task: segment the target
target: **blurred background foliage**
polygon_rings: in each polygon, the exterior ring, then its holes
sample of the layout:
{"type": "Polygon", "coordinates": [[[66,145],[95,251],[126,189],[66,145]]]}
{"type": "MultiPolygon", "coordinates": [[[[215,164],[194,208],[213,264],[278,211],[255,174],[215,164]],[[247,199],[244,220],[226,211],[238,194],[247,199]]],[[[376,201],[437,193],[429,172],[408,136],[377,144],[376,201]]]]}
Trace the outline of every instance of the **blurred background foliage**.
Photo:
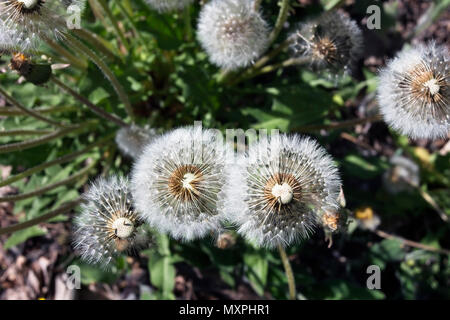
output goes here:
{"type": "MultiPolygon", "coordinates": [[[[371,55],[382,60],[371,64],[361,60],[357,75],[336,81],[320,77],[305,68],[280,69],[234,85],[220,83],[220,70],[208,63],[208,57],[195,40],[195,25],[200,5],[191,6],[186,13],[160,14],[152,10],[141,0],[89,1],[83,20],[83,27],[98,38],[97,49],[129,94],[139,124],[168,129],[202,120],[203,126],[223,129],[234,128],[279,129],[283,132],[303,132],[314,136],[334,156],[342,172],[349,224],[333,237],[333,245],[328,249],[327,232],[318,229],[311,239],[289,249],[288,253],[294,270],[300,299],[411,299],[450,298],[450,264],[448,251],[438,251],[450,247],[449,217],[450,213],[450,153],[443,143],[415,142],[392,131],[382,122],[330,130],[321,128],[334,123],[376,114],[375,90],[377,86],[376,69],[401,48],[408,35],[407,30],[398,31],[405,8],[426,12],[429,1],[389,1],[294,1],[288,25],[279,38],[284,39],[293,24],[341,5],[360,24],[370,4],[378,4],[382,10],[381,30],[369,30],[362,25],[367,45],[365,59],[371,55]],[[393,194],[385,188],[384,176],[394,167],[390,160],[395,154],[410,158],[420,169],[420,186],[393,194]],[[382,273],[381,290],[368,290],[366,268],[372,264],[380,266],[382,273]],[[117,21],[111,20],[101,3],[106,4],[117,21]],[[405,239],[414,241],[413,247],[405,239]]],[[[26,107],[61,123],[82,124],[80,129],[37,146],[10,152],[0,149],[0,165],[12,167],[11,176],[52,161],[57,162],[11,184],[11,195],[0,194],[2,202],[13,202],[14,222],[29,221],[58,208],[65,203],[77,200],[90,179],[113,172],[127,175],[133,162],[121,156],[114,144],[115,124],[96,117],[70,95],[63,94],[53,82],[40,86],[18,80],[19,76],[7,69],[7,57],[2,57],[1,87],[26,107]],[[24,200],[4,197],[29,194],[24,200]],[[68,161],[58,161],[62,156],[74,154],[68,161]]],[[[178,243],[163,235],[158,236],[157,246],[123,259],[109,272],[81,263],[68,248],[58,256],[58,265],[76,264],[81,267],[83,290],[88,290],[93,283],[116,284],[121,288],[136,268],[143,268],[145,277],[135,287],[139,299],[212,298],[287,298],[287,283],[278,253],[254,248],[230,231],[225,247],[210,239],[188,243],[178,243]]],[[[57,68],[53,74],[99,107],[124,119],[128,116],[107,80],[95,65],[78,55],[82,67],[57,68]]],[[[4,146],[55,133],[54,126],[29,116],[3,102],[0,108],[0,144],[4,146]],[[15,135],[7,134],[17,130],[24,131],[15,135]]],[[[70,214],[59,214],[43,225],[36,225],[1,238],[3,249],[1,254],[11,254],[11,249],[20,248],[25,256],[28,248],[53,239],[48,234],[48,224],[58,222],[65,226],[66,238],[56,240],[69,247],[70,214]]],[[[48,46],[41,60],[61,65],[72,62],[48,46]]],[[[264,15],[273,26],[278,12],[277,1],[263,1],[264,15]]],[[[433,4],[448,18],[448,1],[437,1],[433,4]]],[[[283,61],[289,53],[283,52],[276,60],[283,61]]],[[[8,184],[5,176],[0,186],[5,188],[8,184]]],[[[51,296],[51,290],[39,294],[51,296]]],[[[2,265],[1,275],[9,266],[2,265]]]]}

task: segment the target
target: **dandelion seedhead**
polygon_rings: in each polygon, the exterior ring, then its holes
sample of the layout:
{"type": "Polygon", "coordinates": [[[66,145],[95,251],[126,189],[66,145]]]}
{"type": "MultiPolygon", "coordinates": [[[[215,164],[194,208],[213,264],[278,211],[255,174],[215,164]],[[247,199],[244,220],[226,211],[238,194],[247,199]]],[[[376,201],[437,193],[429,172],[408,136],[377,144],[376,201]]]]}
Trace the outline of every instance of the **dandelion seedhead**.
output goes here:
{"type": "Polygon", "coordinates": [[[434,139],[446,137],[450,131],[450,82],[449,51],[443,46],[439,46],[432,42],[432,43],[403,51],[394,59],[388,63],[387,67],[380,71],[378,94],[379,106],[386,122],[396,130],[415,139],[420,138],[434,139]]]}
{"type": "Polygon", "coordinates": [[[362,33],[355,21],[351,20],[345,15],[336,11],[328,12],[316,19],[301,25],[290,35],[291,43],[291,48],[295,58],[306,58],[310,60],[311,66],[315,71],[319,71],[324,70],[336,75],[349,72],[360,57],[362,53],[363,41],[362,33]]]}
{"type": "Polygon", "coordinates": [[[390,160],[392,167],[383,174],[383,184],[385,188],[388,192],[392,194],[396,194],[402,192],[410,192],[419,187],[420,185],[420,171],[419,167],[416,163],[409,159],[405,157],[397,155],[394,155],[390,160]]]}
{"type": "Polygon", "coordinates": [[[191,4],[194,0],[146,0],[147,4],[154,9],[160,12],[169,12],[173,11],[180,10],[191,4]]]}
{"type": "Polygon", "coordinates": [[[278,245],[288,246],[299,238],[306,238],[312,230],[315,223],[323,212],[334,211],[339,207],[338,200],[341,185],[338,171],[331,158],[322,147],[309,138],[302,138],[296,135],[292,136],[283,135],[260,141],[249,148],[248,154],[237,161],[238,165],[230,169],[231,181],[226,193],[229,210],[228,215],[240,226],[238,232],[258,245],[272,248],[278,245]]]}
{"type": "Polygon", "coordinates": [[[115,140],[117,144],[120,151],[125,155],[131,158],[136,159],[142,152],[145,146],[149,144],[156,135],[156,130],[146,127],[142,128],[135,125],[130,126],[119,129],[116,135],[115,140]]]}
{"type": "Polygon", "coordinates": [[[74,12],[70,9],[78,8],[79,12],[84,8],[85,0],[0,0],[0,19],[3,23],[3,28],[7,30],[12,44],[10,49],[21,52],[25,52],[36,49],[39,45],[40,41],[44,39],[61,38],[68,28],[68,20],[74,12]]]}
{"type": "Polygon", "coordinates": [[[223,68],[231,70],[247,66],[260,56],[266,48],[268,43],[268,26],[261,16],[260,12],[255,11],[252,0],[212,0],[203,7],[200,14],[197,33],[199,41],[209,56],[211,62],[223,68]]]}
{"type": "Polygon", "coordinates": [[[157,138],[149,145],[144,150],[133,169],[132,178],[132,192],[140,215],[152,226],[163,232],[168,233],[177,239],[190,240],[203,237],[207,234],[220,231],[222,206],[222,192],[225,182],[224,166],[225,162],[224,147],[216,132],[195,127],[188,127],[175,130],[157,138]]]}
{"type": "Polygon", "coordinates": [[[113,176],[107,179],[101,178],[91,185],[90,189],[83,197],[85,201],[81,208],[81,212],[76,218],[74,222],[74,229],[73,242],[75,250],[78,251],[82,259],[89,263],[99,265],[106,268],[111,265],[118,256],[123,253],[127,253],[147,246],[150,242],[151,238],[140,227],[143,223],[138,216],[132,207],[127,179],[120,177],[113,176]]]}

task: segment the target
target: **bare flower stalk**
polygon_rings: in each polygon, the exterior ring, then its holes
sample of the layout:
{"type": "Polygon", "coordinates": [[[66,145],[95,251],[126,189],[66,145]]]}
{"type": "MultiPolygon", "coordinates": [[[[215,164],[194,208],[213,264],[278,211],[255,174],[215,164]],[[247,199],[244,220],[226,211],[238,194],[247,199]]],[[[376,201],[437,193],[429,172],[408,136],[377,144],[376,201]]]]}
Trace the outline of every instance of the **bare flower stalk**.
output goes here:
{"type": "Polygon", "coordinates": [[[270,45],[276,40],[282,29],[288,17],[288,15],[290,7],[290,1],[288,0],[281,0],[279,14],[274,28],[271,33],[269,37],[269,45],[270,45]]]}
{"type": "Polygon", "coordinates": [[[110,20],[113,27],[115,31],[122,43],[126,50],[125,54],[127,54],[130,48],[130,46],[127,39],[126,39],[125,35],[119,26],[119,24],[117,20],[113,14],[112,13],[109,7],[107,2],[104,0],[98,0],[99,3],[106,15],[110,20]]]}
{"type": "Polygon", "coordinates": [[[378,122],[382,121],[381,115],[376,115],[368,117],[348,120],[339,122],[335,122],[325,125],[316,125],[304,126],[299,128],[293,129],[293,131],[300,132],[304,132],[304,133],[317,131],[324,130],[330,130],[346,128],[353,127],[357,125],[362,124],[373,122],[378,122]]]}
{"type": "Polygon", "coordinates": [[[56,159],[38,165],[32,168],[28,169],[5,180],[0,182],[0,187],[4,187],[38,172],[55,165],[66,163],[77,158],[78,157],[87,153],[93,149],[97,147],[101,147],[110,143],[113,138],[114,138],[115,134],[111,134],[106,137],[95,142],[87,146],[83,149],[63,156],[56,159]]]}
{"type": "Polygon", "coordinates": [[[285,271],[286,276],[288,281],[289,291],[289,299],[292,300],[296,300],[296,287],[295,280],[291,265],[288,257],[284,248],[280,245],[278,245],[278,248],[280,255],[285,271]]]}
{"type": "Polygon", "coordinates": [[[18,136],[31,135],[43,135],[52,133],[52,131],[48,130],[6,130],[4,131],[0,130],[0,137],[18,136]]]}
{"type": "Polygon", "coordinates": [[[100,108],[95,105],[86,98],[81,95],[66,85],[58,79],[52,75],[51,79],[55,84],[63,90],[67,92],[80,102],[86,105],[89,109],[102,118],[106,120],[111,121],[121,127],[126,127],[129,125],[123,121],[115,115],[111,114],[100,108]]]}
{"type": "Polygon", "coordinates": [[[69,134],[76,133],[83,131],[97,123],[98,122],[90,121],[79,125],[75,125],[67,128],[61,129],[50,134],[48,134],[38,138],[16,143],[13,143],[0,146],[0,154],[2,154],[16,151],[20,151],[32,148],[46,143],[58,138],[65,136],[69,134]]]}
{"type": "Polygon", "coordinates": [[[36,112],[27,108],[24,106],[18,101],[10,95],[2,88],[0,86],[0,94],[3,95],[6,100],[14,106],[25,113],[26,114],[34,118],[42,121],[57,127],[65,127],[68,126],[57,121],[47,118],[36,112]]]}
{"type": "Polygon", "coordinates": [[[63,57],[69,63],[75,67],[84,70],[86,69],[88,65],[86,60],[77,57],[70,52],[62,46],[56,42],[48,38],[46,38],[46,44],[59,55],[63,57]]]}
{"type": "Polygon", "coordinates": [[[115,60],[120,60],[120,59],[111,49],[105,39],[102,38],[98,35],[93,33],[88,30],[84,29],[74,29],[73,32],[78,36],[88,42],[99,52],[105,55],[108,59],[115,60]]]}
{"type": "MultiPolygon", "coordinates": [[[[51,107],[33,108],[35,109],[31,110],[39,115],[46,114],[52,114],[68,112],[75,112],[79,111],[79,108],[72,106],[61,106],[59,107],[51,107]]],[[[28,114],[21,109],[16,107],[11,107],[7,108],[0,108],[0,116],[8,116],[6,117],[15,116],[23,116],[28,114]]]]}
{"type": "Polygon", "coordinates": [[[81,198],[76,199],[76,200],[65,203],[59,207],[45,214],[33,219],[20,223],[0,229],[0,236],[3,235],[13,233],[18,231],[23,230],[47,221],[52,218],[57,216],[68,212],[77,206],[81,203],[81,198]]]}
{"type": "Polygon", "coordinates": [[[34,197],[39,196],[47,192],[57,188],[61,186],[70,185],[79,180],[89,173],[89,172],[97,163],[97,161],[93,161],[92,163],[75,174],[72,175],[67,178],[57,182],[30,192],[17,195],[12,195],[8,196],[0,197],[0,202],[13,202],[22,200],[34,197]]]}
{"type": "Polygon", "coordinates": [[[87,55],[98,67],[102,71],[106,77],[110,82],[120,99],[124,104],[127,113],[134,121],[134,115],[131,104],[129,100],[128,96],[120,83],[116,77],[111,70],[102,59],[97,56],[93,51],[72,35],[67,35],[67,39],[70,44],[78,51],[82,53],[87,55]]]}

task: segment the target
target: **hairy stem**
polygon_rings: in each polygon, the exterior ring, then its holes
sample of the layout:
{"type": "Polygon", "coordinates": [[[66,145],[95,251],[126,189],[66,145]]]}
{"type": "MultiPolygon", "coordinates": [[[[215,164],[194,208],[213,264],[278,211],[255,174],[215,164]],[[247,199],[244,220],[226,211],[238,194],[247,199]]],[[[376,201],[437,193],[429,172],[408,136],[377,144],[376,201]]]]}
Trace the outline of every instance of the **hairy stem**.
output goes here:
{"type": "Polygon", "coordinates": [[[71,95],[76,99],[87,106],[92,111],[99,116],[105,119],[113,122],[121,127],[126,127],[129,125],[115,115],[109,113],[93,104],[93,103],[86,98],[75,91],[66,85],[58,79],[52,75],[51,79],[56,85],[71,95]]]}
{"type": "Polygon", "coordinates": [[[128,96],[120,83],[116,77],[111,70],[102,59],[101,59],[89,48],[76,38],[68,34],[67,38],[70,44],[77,50],[82,53],[87,55],[98,67],[102,71],[106,77],[110,82],[120,99],[122,101],[129,116],[134,120],[134,115],[131,104],[129,100],[128,96]]]}
{"type": "Polygon", "coordinates": [[[117,35],[120,39],[123,45],[126,49],[125,55],[126,54],[127,54],[130,48],[130,46],[127,39],[126,39],[125,35],[119,26],[119,24],[117,20],[111,11],[106,1],[104,0],[98,0],[99,3],[103,9],[106,15],[110,20],[115,31],[117,35]]]}
{"type": "MultiPolygon", "coordinates": [[[[79,111],[79,108],[70,106],[64,106],[60,107],[52,107],[36,108],[32,110],[34,112],[38,114],[38,115],[47,114],[61,113],[66,112],[75,112],[79,111]]],[[[7,108],[0,108],[0,116],[23,116],[27,114],[29,114],[23,111],[23,109],[20,109],[16,107],[9,107],[7,108]]]]}
{"type": "Polygon", "coordinates": [[[0,130],[0,137],[18,136],[31,135],[43,135],[52,133],[52,131],[48,130],[29,130],[23,129],[25,130],[6,130],[4,131],[0,130]]]}
{"type": "Polygon", "coordinates": [[[59,44],[48,38],[46,38],[45,41],[49,47],[53,50],[58,54],[66,59],[68,63],[80,69],[84,70],[86,69],[88,65],[87,61],[75,56],[70,52],[59,44]]]}
{"type": "Polygon", "coordinates": [[[57,182],[30,192],[17,195],[12,195],[8,196],[0,197],[0,202],[11,202],[18,201],[30,198],[44,194],[47,192],[57,188],[61,186],[69,185],[77,181],[84,176],[89,173],[89,172],[95,165],[97,161],[93,161],[92,163],[75,174],[72,175],[67,178],[57,182]]]}
{"type": "Polygon", "coordinates": [[[78,36],[88,42],[99,52],[105,55],[108,59],[120,61],[120,60],[116,54],[109,48],[108,47],[109,43],[98,35],[93,33],[88,30],[84,29],[74,29],[73,32],[78,36]]]}
{"type": "Polygon", "coordinates": [[[68,135],[68,134],[80,132],[87,129],[87,128],[92,127],[95,123],[92,121],[90,121],[85,123],[58,130],[50,134],[45,135],[41,137],[21,142],[8,144],[0,146],[0,154],[2,154],[16,151],[20,151],[32,148],[49,142],[55,139],[68,135]]]}
{"type": "Polygon", "coordinates": [[[80,156],[85,154],[93,149],[97,147],[101,147],[108,144],[114,138],[115,134],[111,134],[106,137],[99,140],[87,146],[83,149],[63,156],[58,158],[38,165],[32,168],[28,169],[5,180],[0,182],[0,187],[4,187],[38,172],[55,165],[66,163],[80,156]]]}
{"type": "Polygon", "coordinates": [[[284,24],[287,20],[290,6],[290,1],[288,0],[279,0],[281,1],[280,5],[280,9],[274,29],[272,31],[269,36],[269,46],[276,40],[282,29],[284,24]]]}
{"type": "Polygon", "coordinates": [[[353,127],[359,124],[363,124],[371,122],[377,122],[382,121],[382,116],[380,115],[373,115],[375,116],[370,116],[368,117],[348,120],[339,122],[335,122],[325,125],[313,125],[300,127],[292,130],[292,131],[303,132],[311,132],[323,130],[329,130],[346,128],[353,127]]]}
{"type": "Polygon", "coordinates": [[[410,240],[394,235],[388,233],[381,230],[375,230],[374,233],[380,237],[384,238],[385,239],[394,239],[399,241],[405,245],[423,250],[435,252],[443,254],[450,255],[450,251],[446,249],[440,249],[436,248],[426,245],[410,240]]]}
{"type": "Polygon", "coordinates": [[[296,288],[294,275],[288,258],[285,249],[280,245],[278,245],[278,248],[280,255],[285,271],[286,276],[288,281],[289,291],[289,299],[292,300],[296,300],[296,288]]]}
{"type": "Polygon", "coordinates": [[[34,118],[58,127],[65,127],[66,125],[54,120],[48,118],[43,116],[40,114],[32,110],[27,108],[10,95],[2,88],[0,86],[0,94],[3,95],[6,100],[14,106],[26,114],[34,118]]]}
{"type": "Polygon", "coordinates": [[[0,229],[0,236],[5,234],[9,234],[18,231],[34,226],[47,221],[59,215],[67,212],[71,210],[80,204],[82,200],[79,198],[75,200],[65,203],[58,208],[36,218],[20,223],[0,229]]]}

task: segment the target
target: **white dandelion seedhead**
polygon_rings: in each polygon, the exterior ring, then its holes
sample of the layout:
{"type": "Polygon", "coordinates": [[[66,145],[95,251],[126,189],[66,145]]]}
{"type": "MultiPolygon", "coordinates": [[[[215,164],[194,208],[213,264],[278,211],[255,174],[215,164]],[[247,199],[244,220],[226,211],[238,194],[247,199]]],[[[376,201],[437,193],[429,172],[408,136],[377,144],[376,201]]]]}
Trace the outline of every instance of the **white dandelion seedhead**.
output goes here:
{"type": "Polygon", "coordinates": [[[170,12],[178,10],[180,10],[193,3],[193,0],[146,0],[147,4],[152,8],[160,12],[170,12]]]}
{"type": "Polygon", "coordinates": [[[250,148],[247,155],[239,157],[236,166],[230,168],[231,181],[226,192],[229,218],[240,226],[238,232],[251,241],[258,245],[272,248],[278,245],[288,246],[298,239],[308,237],[316,222],[323,212],[334,211],[339,207],[338,200],[341,185],[338,171],[331,158],[324,149],[311,139],[292,136],[281,135],[277,138],[272,137],[265,141],[260,141],[250,148]]]}
{"type": "Polygon", "coordinates": [[[10,54],[13,52],[15,45],[14,37],[14,33],[12,32],[7,28],[6,28],[4,23],[1,19],[0,22],[0,55],[5,54],[10,54]]]}
{"type": "Polygon", "coordinates": [[[333,11],[324,14],[318,18],[309,22],[299,25],[297,29],[290,35],[292,53],[295,58],[305,58],[309,59],[313,69],[318,71],[323,70],[336,74],[346,73],[350,71],[362,54],[363,42],[362,32],[355,21],[351,20],[344,14],[337,11],[333,11]]]}
{"type": "Polygon", "coordinates": [[[151,238],[140,227],[143,223],[138,216],[132,207],[127,179],[114,176],[107,179],[102,178],[93,183],[88,192],[83,197],[85,202],[81,208],[81,213],[75,218],[73,240],[74,247],[84,261],[104,267],[109,267],[120,254],[130,252],[149,245],[151,238]]]}
{"type": "Polygon", "coordinates": [[[143,218],[153,227],[178,239],[187,241],[203,237],[210,233],[215,233],[220,231],[222,216],[223,199],[222,191],[224,187],[226,177],[224,173],[225,156],[222,136],[211,130],[205,130],[195,127],[187,127],[172,131],[155,139],[145,149],[134,166],[132,176],[132,191],[137,209],[143,218]]]}
{"type": "Polygon", "coordinates": [[[12,50],[23,52],[36,49],[42,39],[61,38],[68,28],[67,23],[73,12],[67,9],[77,7],[80,11],[84,8],[85,0],[0,0],[0,19],[3,23],[3,27],[9,31],[13,44],[12,50]]]}
{"type": "Polygon", "coordinates": [[[450,131],[450,60],[449,51],[443,46],[437,46],[435,42],[400,52],[397,57],[388,63],[386,67],[380,71],[378,93],[379,106],[386,122],[394,129],[414,139],[422,138],[433,139],[446,137],[450,131]]]}
{"type": "Polygon", "coordinates": [[[199,20],[197,33],[199,41],[209,56],[211,62],[219,66],[230,70],[248,66],[263,53],[267,46],[268,42],[268,26],[261,16],[260,12],[255,11],[253,4],[253,0],[212,0],[202,7],[199,20]]]}
{"type": "Polygon", "coordinates": [[[156,136],[156,130],[146,127],[142,128],[137,126],[133,124],[133,125],[119,129],[116,135],[115,140],[117,144],[120,151],[125,155],[131,158],[136,159],[142,152],[145,146],[150,143],[152,139],[156,136]]]}

